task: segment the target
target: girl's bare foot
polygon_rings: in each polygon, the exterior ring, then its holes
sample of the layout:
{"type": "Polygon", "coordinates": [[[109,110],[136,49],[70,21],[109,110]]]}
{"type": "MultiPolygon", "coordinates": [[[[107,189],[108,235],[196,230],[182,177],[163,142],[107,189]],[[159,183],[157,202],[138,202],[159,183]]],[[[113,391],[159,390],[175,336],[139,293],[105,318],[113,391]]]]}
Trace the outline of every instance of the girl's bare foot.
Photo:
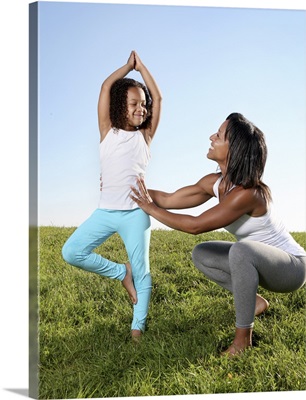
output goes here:
{"type": "Polygon", "coordinates": [[[131,332],[132,340],[136,342],[139,342],[141,338],[142,334],[142,331],[140,330],[133,329],[131,332]]]}
{"type": "Polygon", "coordinates": [[[257,293],[256,295],[256,301],[255,312],[255,316],[257,316],[261,314],[266,311],[269,307],[269,302],[265,299],[259,295],[257,293]]]}
{"type": "Polygon", "coordinates": [[[122,284],[127,291],[130,298],[132,302],[132,304],[137,304],[137,296],[136,289],[135,289],[132,277],[132,272],[130,263],[129,262],[125,264],[126,266],[126,275],[124,279],[122,280],[122,284]]]}

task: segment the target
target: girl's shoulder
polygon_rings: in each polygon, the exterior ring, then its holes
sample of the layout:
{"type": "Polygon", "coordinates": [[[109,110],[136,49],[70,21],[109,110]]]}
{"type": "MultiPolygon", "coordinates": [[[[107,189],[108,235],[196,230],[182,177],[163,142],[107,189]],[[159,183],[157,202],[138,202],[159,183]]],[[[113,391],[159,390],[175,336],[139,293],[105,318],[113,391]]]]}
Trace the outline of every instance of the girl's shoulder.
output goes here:
{"type": "Polygon", "coordinates": [[[113,130],[112,126],[109,124],[107,125],[105,125],[102,129],[100,126],[100,143],[104,140],[109,133],[109,132],[113,130]]]}
{"type": "Polygon", "coordinates": [[[148,131],[148,129],[145,129],[141,128],[137,130],[142,134],[145,141],[148,146],[150,146],[150,145],[152,141],[152,137],[148,131]]]}

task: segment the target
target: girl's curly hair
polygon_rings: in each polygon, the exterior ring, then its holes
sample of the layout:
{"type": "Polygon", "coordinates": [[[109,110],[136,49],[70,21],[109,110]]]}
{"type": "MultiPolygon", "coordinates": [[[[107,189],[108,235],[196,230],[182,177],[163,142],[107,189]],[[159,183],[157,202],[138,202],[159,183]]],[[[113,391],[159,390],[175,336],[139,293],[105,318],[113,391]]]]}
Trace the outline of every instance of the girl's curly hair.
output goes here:
{"type": "Polygon", "coordinates": [[[113,128],[122,129],[126,127],[128,119],[127,118],[128,107],[127,106],[127,92],[130,87],[136,87],[140,88],[144,91],[146,100],[146,106],[147,114],[146,118],[142,124],[138,128],[146,129],[151,127],[152,113],[152,100],[148,88],[143,84],[133,79],[129,78],[123,78],[116,81],[112,86],[110,92],[110,117],[111,123],[113,128]]]}

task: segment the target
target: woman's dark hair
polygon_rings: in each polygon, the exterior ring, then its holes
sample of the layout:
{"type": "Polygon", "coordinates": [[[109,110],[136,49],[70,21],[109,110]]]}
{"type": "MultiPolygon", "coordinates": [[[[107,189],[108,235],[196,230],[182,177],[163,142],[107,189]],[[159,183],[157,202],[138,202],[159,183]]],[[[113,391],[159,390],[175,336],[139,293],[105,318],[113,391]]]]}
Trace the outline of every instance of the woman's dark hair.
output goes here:
{"type": "Polygon", "coordinates": [[[224,178],[227,186],[226,191],[231,184],[242,186],[244,188],[254,188],[258,190],[268,203],[272,200],[271,193],[269,187],[263,183],[261,179],[263,174],[267,158],[267,148],[263,132],[241,114],[239,113],[231,113],[226,119],[228,123],[225,133],[225,138],[229,143],[229,151],[227,161],[227,172],[224,178]]]}
{"type": "Polygon", "coordinates": [[[112,127],[119,129],[124,129],[127,124],[127,114],[128,110],[127,105],[127,97],[128,89],[132,87],[136,87],[140,88],[144,91],[146,100],[146,105],[147,115],[145,120],[138,128],[146,129],[151,127],[152,111],[152,100],[149,91],[145,85],[133,79],[127,78],[123,78],[116,81],[112,86],[110,92],[110,118],[112,127]]]}

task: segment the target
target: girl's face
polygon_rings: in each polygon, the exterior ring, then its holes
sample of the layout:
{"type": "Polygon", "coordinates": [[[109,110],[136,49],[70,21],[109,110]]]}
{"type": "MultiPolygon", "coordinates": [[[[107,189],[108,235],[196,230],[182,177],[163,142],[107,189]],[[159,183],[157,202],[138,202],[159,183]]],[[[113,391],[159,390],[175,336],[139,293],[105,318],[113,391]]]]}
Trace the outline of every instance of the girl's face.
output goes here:
{"type": "Polygon", "coordinates": [[[219,165],[226,164],[229,148],[229,143],[227,139],[225,139],[225,134],[227,126],[229,121],[226,120],[220,127],[217,133],[213,134],[210,138],[211,142],[211,145],[208,152],[207,157],[208,158],[217,162],[218,162],[219,165]]]}
{"type": "Polygon", "coordinates": [[[132,87],[128,89],[127,98],[127,111],[128,109],[127,119],[128,121],[125,130],[129,131],[133,131],[137,127],[138,127],[145,121],[147,114],[146,103],[146,99],[144,91],[138,87],[132,87]]]}

